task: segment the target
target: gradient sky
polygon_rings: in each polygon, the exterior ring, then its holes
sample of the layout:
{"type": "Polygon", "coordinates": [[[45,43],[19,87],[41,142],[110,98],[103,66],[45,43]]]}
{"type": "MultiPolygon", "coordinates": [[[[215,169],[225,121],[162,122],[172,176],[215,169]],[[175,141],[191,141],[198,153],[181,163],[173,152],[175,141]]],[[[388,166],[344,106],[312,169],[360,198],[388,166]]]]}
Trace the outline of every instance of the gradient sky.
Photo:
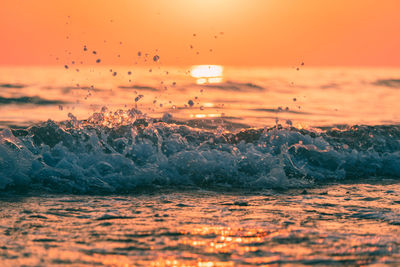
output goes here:
{"type": "Polygon", "coordinates": [[[161,64],[183,66],[198,64],[219,64],[237,66],[295,66],[303,61],[309,66],[400,66],[400,0],[112,0],[1,0],[0,17],[0,65],[40,65],[65,64],[72,61],[94,64],[96,59],[101,58],[102,65],[119,65],[146,64],[143,59],[138,61],[137,52],[161,55],[161,64]],[[86,52],[82,51],[85,44],[90,51],[86,52]],[[97,55],[90,54],[92,50],[97,50],[97,55]]]}

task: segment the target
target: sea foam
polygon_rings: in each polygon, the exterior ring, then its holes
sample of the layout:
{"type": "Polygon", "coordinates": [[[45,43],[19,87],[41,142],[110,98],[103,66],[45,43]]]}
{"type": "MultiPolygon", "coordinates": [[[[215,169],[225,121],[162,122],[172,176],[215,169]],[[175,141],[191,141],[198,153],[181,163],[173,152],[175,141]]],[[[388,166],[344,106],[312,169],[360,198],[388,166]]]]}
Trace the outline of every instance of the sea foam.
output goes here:
{"type": "Polygon", "coordinates": [[[400,178],[400,126],[355,126],[342,129],[333,128],[308,130],[278,126],[262,129],[245,129],[235,132],[226,132],[220,128],[216,130],[204,130],[190,127],[169,119],[168,122],[146,118],[140,111],[133,109],[126,111],[109,112],[105,110],[84,121],[79,121],[71,114],[71,120],[59,123],[49,121],[23,129],[5,129],[0,132],[0,189],[4,191],[13,190],[37,190],[50,192],[87,193],[91,194],[118,193],[134,193],[141,189],[173,188],[186,186],[203,188],[244,189],[255,189],[300,187],[311,185],[316,181],[325,181],[387,177],[400,178]]]}

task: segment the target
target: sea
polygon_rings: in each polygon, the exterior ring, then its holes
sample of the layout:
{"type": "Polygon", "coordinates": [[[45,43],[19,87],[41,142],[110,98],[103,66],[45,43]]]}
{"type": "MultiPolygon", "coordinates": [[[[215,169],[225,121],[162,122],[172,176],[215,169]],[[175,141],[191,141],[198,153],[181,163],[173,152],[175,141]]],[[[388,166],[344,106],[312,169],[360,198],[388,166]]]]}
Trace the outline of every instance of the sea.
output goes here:
{"type": "Polygon", "coordinates": [[[400,68],[323,68],[309,67],[303,63],[298,66],[275,68],[235,67],[212,65],[180,67],[155,66],[151,67],[98,67],[71,65],[42,67],[22,66],[0,66],[0,266],[200,266],[400,266],[400,68]]]}

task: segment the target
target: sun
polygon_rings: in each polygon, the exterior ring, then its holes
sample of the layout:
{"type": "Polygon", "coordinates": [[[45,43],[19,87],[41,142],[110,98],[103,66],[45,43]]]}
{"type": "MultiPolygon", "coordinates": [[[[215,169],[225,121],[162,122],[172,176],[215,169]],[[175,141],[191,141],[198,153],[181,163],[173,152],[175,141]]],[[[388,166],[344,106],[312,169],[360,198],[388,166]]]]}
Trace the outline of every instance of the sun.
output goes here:
{"type": "Polygon", "coordinates": [[[198,66],[193,66],[191,70],[191,76],[197,79],[197,84],[213,83],[217,83],[222,82],[223,72],[223,67],[219,65],[196,65],[198,66]]]}

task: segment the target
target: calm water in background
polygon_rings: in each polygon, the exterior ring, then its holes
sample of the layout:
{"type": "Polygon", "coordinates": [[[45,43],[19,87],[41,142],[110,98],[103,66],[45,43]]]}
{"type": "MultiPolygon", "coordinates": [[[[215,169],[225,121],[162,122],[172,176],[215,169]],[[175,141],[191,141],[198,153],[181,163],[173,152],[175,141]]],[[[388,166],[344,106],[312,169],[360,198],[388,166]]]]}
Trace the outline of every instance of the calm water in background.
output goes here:
{"type": "Polygon", "coordinates": [[[166,112],[171,113],[174,118],[183,120],[194,119],[211,119],[222,117],[227,121],[242,124],[246,126],[262,127],[274,125],[277,117],[282,124],[290,118],[296,127],[313,126],[331,126],[335,124],[362,125],[398,124],[399,119],[397,103],[400,92],[400,69],[348,69],[342,68],[330,69],[300,68],[298,72],[295,68],[279,69],[243,69],[225,68],[222,82],[208,85],[197,85],[196,80],[190,76],[190,69],[162,68],[138,68],[134,69],[118,67],[102,68],[79,68],[79,73],[71,65],[68,70],[58,66],[45,68],[30,67],[1,67],[0,72],[1,100],[0,105],[1,125],[14,124],[28,124],[49,119],[57,121],[69,119],[66,115],[70,112],[80,119],[87,119],[94,111],[98,111],[105,105],[111,110],[132,108],[136,106],[151,117],[160,117],[166,112]],[[195,104],[191,107],[187,104],[190,99],[195,104]],[[144,96],[138,102],[134,100],[140,95],[144,96]],[[24,97],[37,97],[37,99],[24,99],[24,97]]]}
{"type": "Polygon", "coordinates": [[[221,83],[198,85],[188,70],[175,68],[131,69],[121,67],[76,69],[70,68],[19,68],[1,67],[0,72],[0,205],[0,254],[2,266],[88,265],[133,266],[196,266],[297,265],[352,265],[375,264],[396,266],[400,264],[400,184],[400,131],[399,122],[400,70],[392,69],[269,69],[225,69],[221,83]]]}

